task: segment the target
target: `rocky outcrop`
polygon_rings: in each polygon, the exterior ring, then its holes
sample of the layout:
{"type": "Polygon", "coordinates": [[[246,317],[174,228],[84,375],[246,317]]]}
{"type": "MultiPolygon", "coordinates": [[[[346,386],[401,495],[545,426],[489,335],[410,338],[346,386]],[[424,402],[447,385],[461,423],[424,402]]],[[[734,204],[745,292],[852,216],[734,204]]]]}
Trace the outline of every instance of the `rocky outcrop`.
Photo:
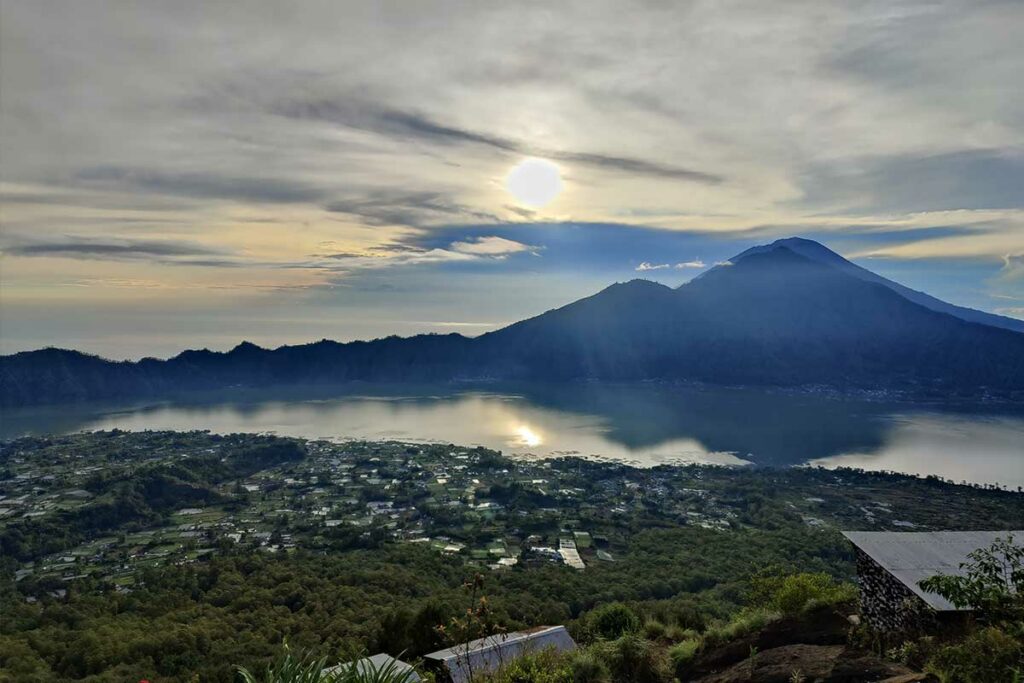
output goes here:
{"type": "Polygon", "coordinates": [[[790,683],[795,680],[801,680],[807,683],[866,683],[872,681],[898,680],[903,681],[922,681],[926,680],[905,667],[895,663],[882,660],[869,653],[852,649],[843,645],[820,645],[797,644],[774,648],[748,656],[746,660],[735,664],[723,671],[695,679],[699,683],[790,683]]]}

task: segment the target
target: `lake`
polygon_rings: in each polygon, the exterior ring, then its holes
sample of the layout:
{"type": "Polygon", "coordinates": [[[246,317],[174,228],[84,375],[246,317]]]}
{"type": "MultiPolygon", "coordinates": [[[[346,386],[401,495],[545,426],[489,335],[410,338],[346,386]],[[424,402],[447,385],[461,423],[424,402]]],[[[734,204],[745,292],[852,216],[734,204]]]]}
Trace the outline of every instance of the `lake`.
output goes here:
{"type": "Polygon", "coordinates": [[[618,460],[644,466],[666,463],[693,462],[741,466],[790,466],[808,464],[896,471],[978,483],[996,483],[1015,488],[1024,485],[1024,406],[925,406],[735,389],[699,389],[660,385],[576,384],[566,385],[532,385],[442,386],[360,386],[348,389],[251,391],[195,396],[175,401],[83,407],[52,407],[7,411],[0,423],[0,437],[118,428],[125,429],[210,430],[214,432],[265,432],[310,438],[345,439],[388,439],[480,445],[523,457],[571,455],[618,460]]]}

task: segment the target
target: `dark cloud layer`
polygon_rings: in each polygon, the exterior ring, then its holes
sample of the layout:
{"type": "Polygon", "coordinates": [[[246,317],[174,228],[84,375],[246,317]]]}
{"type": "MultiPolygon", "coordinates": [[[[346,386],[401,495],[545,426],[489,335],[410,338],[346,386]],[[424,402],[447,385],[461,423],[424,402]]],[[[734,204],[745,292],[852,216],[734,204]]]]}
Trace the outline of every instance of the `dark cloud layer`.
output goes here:
{"type": "Polygon", "coordinates": [[[1002,150],[972,150],[930,155],[897,155],[856,160],[843,167],[815,165],[804,174],[805,195],[800,201],[813,204],[832,205],[846,203],[862,212],[881,211],[935,211],[959,209],[967,207],[978,209],[1024,209],[1024,153],[1002,150]]]}
{"type": "Polygon", "coordinates": [[[142,260],[204,266],[226,266],[237,265],[237,261],[227,258],[231,253],[190,242],[166,240],[134,240],[128,239],[102,240],[66,238],[62,240],[42,241],[25,241],[5,246],[3,251],[8,254],[26,257],[59,257],[83,259],[142,260]]]}
{"type": "Polygon", "coordinates": [[[412,139],[439,144],[473,144],[513,153],[542,157],[558,161],[571,162],[614,171],[709,184],[717,184],[724,180],[721,175],[635,158],[596,153],[559,150],[537,147],[509,138],[444,124],[420,113],[391,109],[379,105],[356,101],[321,99],[292,99],[272,104],[271,111],[285,117],[328,122],[404,139],[412,139]]]}
{"type": "Polygon", "coordinates": [[[378,191],[362,197],[330,201],[325,207],[328,211],[357,216],[372,225],[393,225],[419,227],[430,223],[449,222],[458,218],[466,218],[489,222],[498,220],[494,214],[483,212],[453,201],[441,192],[394,192],[378,191]]]}
{"type": "Polygon", "coordinates": [[[169,173],[156,170],[107,166],[99,166],[84,169],[77,174],[77,180],[87,185],[120,189],[133,188],[159,194],[204,199],[225,199],[261,203],[295,203],[317,201],[324,198],[324,190],[283,178],[230,176],[213,172],[169,173]]]}

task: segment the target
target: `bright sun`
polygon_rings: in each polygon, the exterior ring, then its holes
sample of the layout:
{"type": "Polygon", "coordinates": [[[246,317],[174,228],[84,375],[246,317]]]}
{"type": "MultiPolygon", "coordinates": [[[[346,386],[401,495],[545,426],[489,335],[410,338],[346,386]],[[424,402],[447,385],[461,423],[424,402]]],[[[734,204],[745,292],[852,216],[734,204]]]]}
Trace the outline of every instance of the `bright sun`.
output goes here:
{"type": "Polygon", "coordinates": [[[520,204],[534,208],[543,207],[555,199],[562,192],[563,184],[559,167],[550,161],[536,158],[529,158],[522,161],[511,169],[507,175],[505,181],[506,188],[516,199],[520,204]]]}

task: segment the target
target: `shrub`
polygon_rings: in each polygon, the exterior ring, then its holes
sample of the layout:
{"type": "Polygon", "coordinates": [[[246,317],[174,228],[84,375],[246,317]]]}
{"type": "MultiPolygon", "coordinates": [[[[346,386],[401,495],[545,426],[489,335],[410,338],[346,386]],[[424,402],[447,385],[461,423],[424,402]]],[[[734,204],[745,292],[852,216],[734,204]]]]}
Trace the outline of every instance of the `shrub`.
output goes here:
{"type": "Polygon", "coordinates": [[[326,658],[317,659],[307,653],[293,653],[286,644],[283,654],[263,671],[263,675],[258,675],[243,667],[238,667],[239,678],[245,683],[334,683],[336,676],[322,673],[326,667],[326,658]]]}
{"type": "Polygon", "coordinates": [[[552,649],[548,649],[540,652],[525,655],[505,664],[499,671],[490,676],[482,676],[483,680],[490,681],[494,683],[573,683],[574,679],[570,660],[560,653],[552,649]]]}
{"type": "Polygon", "coordinates": [[[666,636],[666,627],[662,622],[655,620],[649,620],[644,623],[643,630],[643,635],[646,640],[657,641],[664,639],[666,636]]]}
{"type": "Polygon", "coordinates": [[[999,628],[989,627],[975,632],[958,645],[941,648],[929,662],[926,669],[937,676],[945,683],[987,683],[991,681],[1010,681],[1024,669],[1024,646],[999,628]]]}
{"type": "Polygon", "coordinates": [[[610,679],[609,671],[602,660],[589,650],[578,650],[572,658],[570,666],[573,683],[607,683],[610,679]]]}
{"type": "Polygon", "coordinates": [[[928,636],[913,640],[905,640],[900,645],[889,648],[886,652],[887,658],[915,669],[921,669],[935,651],[936,645],[933,637],[928,636]]]}
{"type": "Polygon", "coordinates": [[[610,670],[616,680],[629,681],[633,683],[662,683],[671,679],[668,661],[663,651],[633,633],[627,633],[617,640],[604,645],[602,652],[610,670]]]}
{"type": "Polygon", "coordinates": [[[728,622],[710,627],[704,634],[704,639],[708,644],[715,645],[729,642],[748,634],[759,630],[769,623],[779,619],[779,613],[763,609],[745,609],[737,614],[728,622]]]}
{"type": "Polygon", "coordinates": [[[750,601],[753,605],[781,612],[788,615],[794,615],[812,606],[825,604],[834,605],[853,601],[856,596],[856,588],[850,583],[836,583],[830,575],[822,573],[799,573],[782,576],[763,576],[754,578],[751,583],[750,601]]]}
{"type": "Polygon", "coordinates": [[[675,671],[675,675],[681,680],[685,680],[686,676],[693,662],[703,646],[703,641],[698,638],[684,640],[670,648],[668,652],[670,660],[675,671]]]}
{"type": "Polygon", "coordinates": [[[689,628],[685,628],[675,625],[667,628],[664,636],[666,640],[672,643],[677,643],[686,640],[695,638],[699,635],[696,630],[689,628]]]}
{"type": "Polygon", "coordinates": [[[685,629],[693,629],[699,631],[704,630],[707,625],[708,619],[706,614],[693,605],[686,603],[681,603],[676,605],[672,615],[675,624],[685,629]]]}
{"type": "Polygon", "coordinates": [[[628,633],[634,633],[640,629],[640,619],[632,609],[621,603],[610,603],[597,609],[592,612],[589,620],[593,631],[600,637],[609,640],[615,640],[628,633]]]}
{"type": "Polygon", "coordinates": [[[327,672],[327,658],[316,658],[308,653],[293,653],[286,643],[283,654],[265,669],[260,676],[243,667],[238,667],[239,677],[243,683],[407,683],[412,679],[413,673],[409,671],[403,672],[399,671],[395,662],[390,662],[381,668],[369,667],[344,666],[327,672]]]}

